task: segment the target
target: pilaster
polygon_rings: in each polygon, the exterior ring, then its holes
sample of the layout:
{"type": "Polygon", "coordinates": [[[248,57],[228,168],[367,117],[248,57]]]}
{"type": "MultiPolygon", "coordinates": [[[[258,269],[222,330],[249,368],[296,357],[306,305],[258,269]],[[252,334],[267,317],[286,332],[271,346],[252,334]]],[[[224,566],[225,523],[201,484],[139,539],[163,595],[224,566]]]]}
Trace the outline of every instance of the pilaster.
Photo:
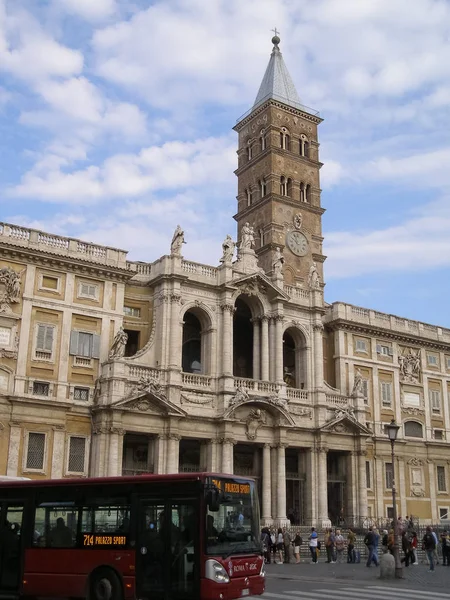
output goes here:
{"type": "Polygon", "coordinates": [[[66,434],[64,427],[55,426],[53,429],[53,444],[52,455],[51,478],[54,479],[59,479],[63,477],[64,471],[65,446],[66,434]]]}
{"type": "Polygon", "coordinates": [[[263,447],[263,468],[262,491],[262,518],[264,525],[268,525],[272,523],[272,510],[271,501],[272,497],[271,486],[271,446],[267,442],[263,447]]]}
{"type": "Polygon", "coordinates": [[[6,475],[10,477],[18,477],[19,459],[19,455],[22,437],[22,427],[18,424],[10,423],[10,431],[9,440],[8,455],[7,468],[6,475]]]}

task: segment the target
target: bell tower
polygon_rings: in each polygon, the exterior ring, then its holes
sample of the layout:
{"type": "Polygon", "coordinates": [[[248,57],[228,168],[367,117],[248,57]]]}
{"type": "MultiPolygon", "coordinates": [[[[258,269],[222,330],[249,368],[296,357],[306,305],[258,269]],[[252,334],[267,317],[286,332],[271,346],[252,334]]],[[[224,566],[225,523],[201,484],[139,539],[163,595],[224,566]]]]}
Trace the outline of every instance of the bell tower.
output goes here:
{"type": "Polygon", "coordinates": [[[323,278],[322,228],[321,217],[325,210],[321,208],[319,173],[321,166],[319,159],[318,126],[322,120],[317,112],[302,105],[279,48],[280,38],[276,35],[272,38],[273,48],[269,62],[253,107],[238,120],[234,129],[238,134],[238,167],[235,172],[238,178],[237,212],[234,217],[238,225],[238,241],[241,237],[241,230],[247,221],[253,227],[259,264],[268,275],[272,272],[278,248],[284,253],[284,279],[287,284],[308,286],[308,275],[314,262],[321,282],[323,278]]]}

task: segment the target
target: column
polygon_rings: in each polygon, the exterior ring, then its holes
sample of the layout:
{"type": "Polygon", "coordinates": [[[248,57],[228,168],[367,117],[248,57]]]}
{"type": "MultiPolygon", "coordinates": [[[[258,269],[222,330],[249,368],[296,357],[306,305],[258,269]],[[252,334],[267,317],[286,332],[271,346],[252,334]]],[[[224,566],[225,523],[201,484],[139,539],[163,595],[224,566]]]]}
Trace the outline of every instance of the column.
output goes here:
{"type": "Polygon", "coordinates": [[[207,449],[207,463],[206,467],[208,472],[215,472],[219,471],[218,463],[217,458],[217,439],[211,439],[208,444],[207,449]]]}
{"type": "Polygon", "coordinates": [[[274,517],[278,514],[277,507],[277,491],[278,487],[277,468],[277,448],[275,445],[271,445],[271,501],[272,517],[274,517]]]}
{"type": "Polygon", "coordinates": [[[275,318],[275,380],[280,383],[283,383],[283,332],[282,334],[283,316],[279,314],[275,318]]]}
{"type": "Polygon", "coordinates": [[[262,485],[262,518],[265,524],[272,519],[272,512],[271,501],[272,497],[271,490],[271,449],[270,444],[266,443],[263,447],[263,462],[262,485]]]}
{"type": "Polygon", "coordinates": [[[407,494],[405,477],[405,463],[403,458],[398,457],[400,458],[396,458],[397,462],[398,475],[397,496],[400,508],[400,514],[403,518],[407,513],[407,502],[406,498],[407,494]]]}
{"type": "Polygon", "coordinates": [[[22,428],[18,423],[10,422],[10,431],[9,442],[8,455],[7,468],[6,475],[12,477],[18,477],[19,459],[19,455],[21,440],[21,436],[22,428]]]}
{"type": "Polygon", "coordinates": [[[261,378],[260,371],[260,348],[261,344],[260,339],[260,320],[256,318],[252,319],[253,327],[253,379],[258,380],[261,378]]]}
{"type": "Polygon", "coordinates": [[[347,501],[346,514],[354,517],[359,515],[359,505],[358,500],[359,496],[358,487],[358,478],[359,468],[357,456],[357,452],[352,450],[349,454],[348,463],[350,472],[350,476],[348,479],[347,484],[350,488],[349,492],[347,495],[347,501]]]}
{"type": "Polygon", "coordinates": [[[181,328],[179,314],[179,305],[181,298],[180,294],[175,293],[170,294],[171,310],[170,335],[169,365],[169,366],[179,368],[181,363],[181,351],[180,334],[181,328]]]}
{"type": "Polygon", "coordinates": [[[222,357],[222,370],[223,374],[232,375],[233,373],[233,354],[232,356],[233,340],[232,322],[234,311],[234,306],[231,304],[222,304],[222,357]]]}
{"type": "Polygon", "coordinates": [[[273,318],[270,318],[269,323],[269,377],[270,381],[274,382],[276,377],[275,356],[275,324],[273,318]]]}
{"type": "Polygon", "coordinates": [[[322,388],[324,378],[323,371],[323,326],[321,322],[318,322],[313,325],[314,335],[314,388],[322,388]]]}
{"type": "Polygon", "coordinates": [[[277,521],[286,521],[286,474],[285,451],[287,444],[279,443],[277,449],[277,464],[278,468],[277,489],[277,521]]]}
{"type": "Polygon", "coordinates": [[[235,441],[231,438],[222,438],[222,473],[227,473],[232,474],[234,465],[233,464],[233,448],[235,441]]]}
{"type": "Polygon", "coordinates": [[[269,381],[269,319],[265,314],[261,318],[261,379],[265,381],[269,381]]]}
{"type": "Polygon", "coordinates": [[[163,474],[165,471],[166,449],[166,434],[158,434],[155,439],[155,457],[154,474],[163,474]]]}
{"type": "Polygon", "coordinates": [[[316,488],[316,480],[314,476],[316,470],[315,459],[316,453],[310,448],[306,450],[305,463],[306,468],[305,471],[306,478],[305,483],[305,517],[308,523],[309,524],[316,525],[315,521],[317,517],[316,506],[317,493],[316,488]]]}
{"type": "Polygon", "coordinates": [[[363,449],[358,451],[358,470],[359,474],[358,479],[358,485],[359,489],[358,498],[359,501],[358,506],[358,514],[360,518],[364,518],[368,516],[367,513],[367,496],[366,473],[366,461],[367,451],[363,449]]]}
{"type": "Polygon", "coordinates": [[[432,523],[437,523],[439,518],[438,514],[436,498],[437,498],[436,489],[436,468],[433,460],[427,459],[429,475],[430,488],[429,493],[431,501],[431,513],[432,523]]]}
{"type": "Polygon", "coordinates": [[[375,457],[374,463],[375,467],[376,479],[376,486],[374,490],[375,495],[376,499],[376,516],[379,518],[386,516],[385,511],[384,505],[385,485],[385,479],[384,462],[383,457],[375,457]]]}
{"type": "Polygon", "coordinates": [[[179,473],[179,443],[181,436],[173,433],[169,433],[167,437],[167,448],[166,473],[179,473]]]}
{"type": "Polygon", "coordinates": [[[318,479],[318,484],[317,488],[318,500],[318,518],[321,523],[328,520],[328,500],[327,477],[327,455],[328,449],[324,447],[316,447],[318,466],[317,464],[318,479]]]}
{"type": "Polygon", "coordinates": [[[123,448],[123,440],[124,430],[116,427],[110,427],[109,432],[109,440],[108,463],[108,476],[118,476],[122,471],[122,456],[121,452],[123,448]]]}
{"type": "Polygon", "coordinates": [[[64,427],[54,426],[53,429],[53,448],[52,455],[51,478],[54,479],[59,479],[63,477],[64,466],[65,444],[65,440],[66,436],[64,427]]]}

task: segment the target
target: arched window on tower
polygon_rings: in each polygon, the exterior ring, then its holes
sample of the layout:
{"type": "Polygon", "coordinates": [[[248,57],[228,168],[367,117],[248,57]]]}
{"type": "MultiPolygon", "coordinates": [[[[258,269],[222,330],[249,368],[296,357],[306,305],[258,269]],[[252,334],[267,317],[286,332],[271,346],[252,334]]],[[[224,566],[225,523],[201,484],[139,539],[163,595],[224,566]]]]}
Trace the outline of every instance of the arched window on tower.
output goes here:
{"type": "Polygon", "coordinates": [[[264,179],[260,179],[259,183],[261,198],[265,197],[267,193],[267,185],[264,179]]]}
{"type": "Polygon", "coordinates": [[[307,141],[304,142],[303,156],[309,158],[310,153],[309,152],[309,142],[307,141]]]}
{"type": "Polygon", "coordinates": [[[280,145],[281,149],[286,150],[290,150],[290,137],[289,133],[287,129],[283,127],[281,130],[280,135],[280,145]]]}
{"type": "Polygon", "coordinates": [[[252,193],[251,188],[247,188],[245,191],[247,201],[247,205],[248,207],[251,206],[252,202],[252,193]]]}
{"type": "Polygon", "coordinates": [[[260,135],[260,141],[261,151],[262,151],[266,150],[267,144],[265,132],[264,130],[261,130],[260,135]]]}
{"type": "Polygon", "coordinates": [[[304,202],[306,201],[305,190],[305,185],[302,181],[300,184],[300,202],[304,202]]]}
{"type": "Polygon", "coordinates": [[[287,194],[287,179],[285,176],[281,176],[280,181],[280,195],[282,196],[286,196],[287,194]]]}
{"type": "Polygon", "coordinates": [[[250,139],[247,144],[247,156],[248,160],[251,160],[252,158],[252,142],[250,139]]]}
{"type": "Polygon", "coordinates": [[[286,184],[286,196],[291,197],[292,191],[292,182],[291,178],[288,178],[286,184]]]}
{"type": "Polygon", "coordinates": [[[310,184],[308,184],[306,185],[305,194],[305,201],[306,203],[310,203],[311,201],[311,188],[310,184]]]}
{"type": "Polygon", "coordinates": [[[303,133],[300,137],[299,144],[300,155],[304,157],[309,157],[309,143],[307,138],[303,133]]]}

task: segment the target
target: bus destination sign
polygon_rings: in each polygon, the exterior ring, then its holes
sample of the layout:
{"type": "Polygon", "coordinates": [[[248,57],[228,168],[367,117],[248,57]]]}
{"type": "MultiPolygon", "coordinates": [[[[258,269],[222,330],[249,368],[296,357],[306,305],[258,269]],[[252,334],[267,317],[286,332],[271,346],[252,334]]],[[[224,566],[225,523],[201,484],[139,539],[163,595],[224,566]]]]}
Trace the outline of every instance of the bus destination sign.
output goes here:
{"type": "Polygon", "coordinates": [[[246,483],[241,483],[236,481],[232,481],[220,479],[213,479],[212,482],[218,489],[228,494],[232,494],[249,495],[251,491],[250,484],[246,483]]]}
{"type": "Polygon", "coordinates": [[[121,547],[126,546],[127,540],[127,536],[121,535],[114,535],[94,534],[88,533],[83,535],[83,547],[102,547],[106,546],[121,547]]]}

